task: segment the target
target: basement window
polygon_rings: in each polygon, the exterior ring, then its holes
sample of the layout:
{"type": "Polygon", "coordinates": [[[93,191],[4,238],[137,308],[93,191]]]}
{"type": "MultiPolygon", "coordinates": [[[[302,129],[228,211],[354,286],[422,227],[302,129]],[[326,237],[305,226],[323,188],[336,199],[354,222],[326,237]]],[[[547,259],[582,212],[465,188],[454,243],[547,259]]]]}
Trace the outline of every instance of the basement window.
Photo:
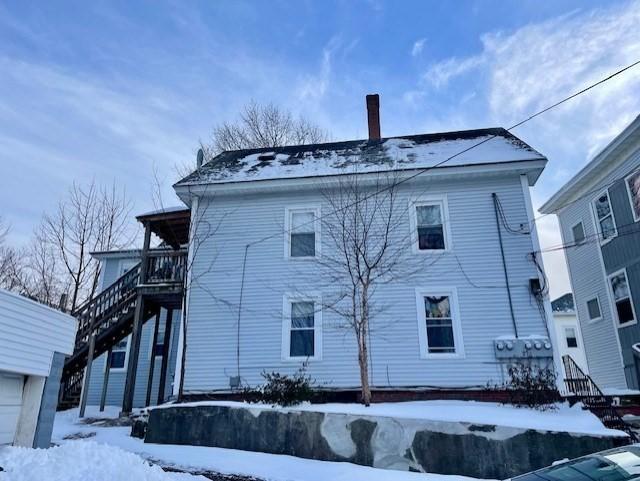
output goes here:
{"type": "Polygon", "coordinates": [[[597,221],[599,234],[601,238],[601,242],[603,243],[608,241],[617,235],[617,231],[613,214],[611,207],[608,191],[604,191],[594,202],[594,210],[597,221]]]}
{"type": "Polygon", "coordinates": [[[287,209],[285,231],[288,231],[286,247],[286,257],[293,258],[315,258],[319,253],[320,248],[319,239],[319,227],[320,209],[316,207],[311,208],[297,208],[287,209]]]}
{"type": "Polygon", "coordinates": [[[625,268],[624,269],[613,274],[609,277],[610,285],[615,304],[618,325],[622,327],[636,323],[636,317],[625,268]]]}

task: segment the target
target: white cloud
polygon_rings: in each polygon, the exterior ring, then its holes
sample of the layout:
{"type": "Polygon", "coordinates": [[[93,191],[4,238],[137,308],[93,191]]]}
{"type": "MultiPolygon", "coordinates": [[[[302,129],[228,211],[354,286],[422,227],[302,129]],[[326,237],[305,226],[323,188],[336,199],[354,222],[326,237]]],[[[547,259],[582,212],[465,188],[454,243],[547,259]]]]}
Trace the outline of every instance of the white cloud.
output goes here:
{"type": "Polygon", "coordinates": [[[422,38],[415,41],[412,48],[411,53],[412,56],[415,57],[419,56],[422,52],[424,48],[426,40],[426,38],[422,38]]]}
{"type": "Polygon", "coordinates": [[[436,88],[440,88],[446,86],[450,80],[481,66],[485,61],[483,56],[481,55],[461,59],[451,58],[446,60],[432,65],[424,75],[423,80],[428,84],[436,88]]]}

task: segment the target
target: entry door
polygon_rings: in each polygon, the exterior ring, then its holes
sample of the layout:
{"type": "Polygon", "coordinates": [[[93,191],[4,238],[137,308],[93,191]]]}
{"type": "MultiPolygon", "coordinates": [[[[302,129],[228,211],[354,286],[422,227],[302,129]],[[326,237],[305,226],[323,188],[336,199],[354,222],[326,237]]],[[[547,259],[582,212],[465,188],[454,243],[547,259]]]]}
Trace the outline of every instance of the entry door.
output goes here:
{"type": "Polygon", "coordinates": [[[0,372],[0,445],[13,443],[18,421],[22,405],[22,397],[24,377],[0,372]]]}

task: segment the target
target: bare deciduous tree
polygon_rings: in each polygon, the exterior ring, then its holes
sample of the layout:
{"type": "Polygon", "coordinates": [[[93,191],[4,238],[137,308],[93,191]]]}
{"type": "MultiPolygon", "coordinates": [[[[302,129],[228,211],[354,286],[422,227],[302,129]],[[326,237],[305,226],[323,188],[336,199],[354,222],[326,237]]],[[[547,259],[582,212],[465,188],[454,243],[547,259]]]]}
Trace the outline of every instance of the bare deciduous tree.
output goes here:
{"type": "Polygon", "coordinates": [[[70,310],[74,310],[81,302],[95,293],[99,271],[98,263],[91,257],[90,252],[100,250],[108,250],[124,247],[133,240],[130,215],[132,206],[125,193],[121,193],[113,186],[109,189],[96,187],[95,181],[84,187],[74,183],[67,198],[60,201],[54,214],[45,214],[39,234],[42,243],[50,248],[50,252],[60,263],[65,276],[69,279],[71,301],[70,310]]]}
{"type": "Polygon", "coordinates": [[[272,104],[262,105],[252,101],[242,109],[238,119],[234,122],[224,122],[214,128],[211,143],[202,146],[205,154],[205,161],[209,160],[220,152],[228,150],[235,150],[251,148],[263,148],[302,144],[319,143],[327,140],[329,136],[327,132],[304,117],[294,118],[290,111],[282,109],[272,104]]]}
{"type": "Polygon", "coordinates": [[[376,301],[376,290],[382,285],[409,278],[422,268],[407,257],[411,251],[411,237],[406,221],[407,205],[398,201],[397,176],[390,174],[382,174],[371,180],[356,174],[339,179],[335,185],[328,185],[322,190],[329,212],[321,218],[322,233],[328,245],[319,258],[323,278],[336,292],[322,305],[339,316],[341,325],[353,330],[358,348],[358,360],[360,372],[362,403],[369,405],[371,398],[369,371],[369,355],[372,320],[384,310],[385,306],[376,301]]]}

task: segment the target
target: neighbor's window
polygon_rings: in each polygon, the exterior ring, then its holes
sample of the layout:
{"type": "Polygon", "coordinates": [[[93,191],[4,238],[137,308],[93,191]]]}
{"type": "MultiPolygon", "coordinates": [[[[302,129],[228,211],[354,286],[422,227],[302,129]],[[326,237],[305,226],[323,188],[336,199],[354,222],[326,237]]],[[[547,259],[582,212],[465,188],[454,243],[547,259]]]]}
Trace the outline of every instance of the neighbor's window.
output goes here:
{"type": "Polygon", "coordinates": [[[311,358],[316,357],[316,330],[317,326],[316,319],[316,303],[313,301],[294,301],[290,303],[290,322],[289,347],[288,358],[311,358]]]}
{"type": "Polygon", "coordinates": [[[640,220],[640,169],[626,178],[627,189],[630,198],[631,206],[635,222],[640,220]]]}
{"type": "Polygon", "coordinates": [[[572,230],[574,245],[579,245],[584,243],[585,239],[584,227],[582,222],[578,222],[577,224],[572,227],[572,230]]]}
{"type": "Polygon", "coordinates": [[[577,336],[576,329],[573,327],[569,327],[565,328],[565,333],[566,343],[568,348],[577,348],[578,346],[577,336]]]}
{"type": "Polygon", "coordinates": [[[631,295],[625,270],[620,272],[615,274],[610,277],[610,282],[616,308],[616,311],[619,325],[625,325],[635,321],[634,310],[631,295]]]}
{"type": "Polygon", "coordinates": [[[317,209],[295,209],[288,211],[288,228],[289,234],[288,253],[289,257],[300,258],[316,256],[317,234],[317,227],[319,215],[317,209]]]}
{"type": "Polygon", "coordinates": [[[415,205],[415,212],[417,240],[418,250],[424,251],[437,250],[445,250],[447,247],[447,242],[444,221],[445,211],[443,202],[420,202],[415,205]]]}
{"type": "Polygon", "coordinates": [[[433,296],[423,295],[424,307],[424,317],[426,333],[426,349],[429,354],[451,354],[456,353],[456,347],[454,329],[454,320],[452,314],[451,297],[446,295],[442,296],[433,296]]]}
{"type": "Polygon", "coordinates": [[[127,355],[128,341],[128,337],[120,341],[113,346],[110,367],[110,369],[125,369],[127,355]]]}
{"type": "Polygon", "coordinates": [[[598,224],[598,228],[602,239],[604,241],[616,236],[617,233],[610,202],[609,196],[607,190],[594,201],[594,206],[598,224]]]}
{"type": "Polygon", "coordinates": [[[598,298],[597,297],[587,301],[587,306],[589,318],[591,320],[596,320],[601,318],[601,312],[598,298]]]}

